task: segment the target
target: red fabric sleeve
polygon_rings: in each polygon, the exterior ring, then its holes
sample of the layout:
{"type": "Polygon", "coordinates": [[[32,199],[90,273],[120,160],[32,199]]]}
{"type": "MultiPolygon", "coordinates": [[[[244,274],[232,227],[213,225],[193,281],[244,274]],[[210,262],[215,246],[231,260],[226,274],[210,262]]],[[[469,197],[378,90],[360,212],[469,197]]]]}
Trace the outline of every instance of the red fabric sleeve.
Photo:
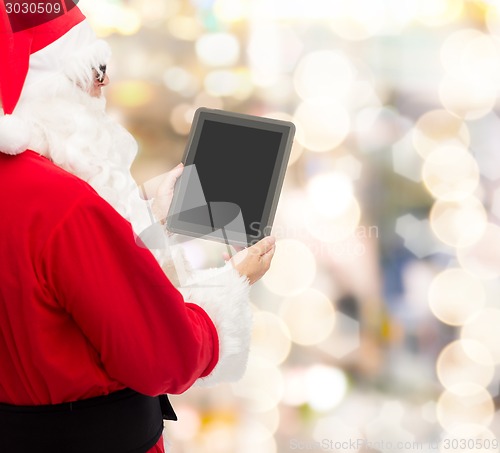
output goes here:
{"type": "Polygon", "coordinates": [[[65,309],[96,351],[104,369],[111,378],[141,393],[152,396],[164,393],[181,393],[191,386],[197,378],[208,375],[217,363],[219,347],[217,333],[212,322],[204,310],[193,304],[186,304],[182,296],[170,282],[149,250],[136,245],[131,226],[110,206],[97,196],[84,195],[73,206],[47,239],[43,254],[43,272],[48,290],[53,293],[58,304],[65,309]]]}

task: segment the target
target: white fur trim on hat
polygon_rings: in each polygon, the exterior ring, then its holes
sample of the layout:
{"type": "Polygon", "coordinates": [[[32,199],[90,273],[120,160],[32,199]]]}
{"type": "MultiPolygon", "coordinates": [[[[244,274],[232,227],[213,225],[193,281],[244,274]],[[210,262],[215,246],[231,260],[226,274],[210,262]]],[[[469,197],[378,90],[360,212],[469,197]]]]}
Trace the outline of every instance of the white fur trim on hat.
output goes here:
{"type": "Polygon", "coordinates": [[[14,115],[0,115],[0,151],[6,154],[15,155],[24,152],[28,147],[31,137],[31,133],[30,126],[20,118],[14,115]]]}

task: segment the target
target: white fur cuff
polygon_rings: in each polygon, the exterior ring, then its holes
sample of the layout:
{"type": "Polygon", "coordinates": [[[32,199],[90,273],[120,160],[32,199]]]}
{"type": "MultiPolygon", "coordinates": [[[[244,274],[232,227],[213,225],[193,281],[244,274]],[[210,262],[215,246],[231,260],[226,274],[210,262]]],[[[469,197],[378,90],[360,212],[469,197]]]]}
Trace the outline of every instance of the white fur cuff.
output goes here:
{"type": "Polygon", "coordinates": [[[219,361],[209,376],[197,380],[197,384],[203,386],[209,386],[224,382],[234,382],[242,377],[246,369],[251,338],[252,320],[252,313],[249,298],[249,285],[247,279],[242,277],[229,262],[224,268],[196,271],[190,280],[188,287],[180,288],[187,302],[192,302],[202,307],[207,313],[213,322],[217,330],[219,338],[219,361]]]}

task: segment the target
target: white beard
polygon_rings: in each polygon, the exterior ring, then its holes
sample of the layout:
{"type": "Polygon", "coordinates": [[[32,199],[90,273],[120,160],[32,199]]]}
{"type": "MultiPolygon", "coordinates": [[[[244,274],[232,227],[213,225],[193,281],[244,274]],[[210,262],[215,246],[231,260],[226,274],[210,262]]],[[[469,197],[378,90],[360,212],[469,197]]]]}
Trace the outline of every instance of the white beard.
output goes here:
{"type": "Polygon", "coordinates": [[[125,218],[130,219],[130,196],[137,188],[130,172],[130,167],[137,153],[137,144],[132,135],[105,112],[105,98],[94,98],[67,80],[61,79],[54,83],[53,79],[47,85],[37,84],[36,89],[23,98],[30,101],[21,100],[15,112],[32,126],[32,137],[29,148],[52,160],[56,165],[79,177],[88,183],[125,218]]]}

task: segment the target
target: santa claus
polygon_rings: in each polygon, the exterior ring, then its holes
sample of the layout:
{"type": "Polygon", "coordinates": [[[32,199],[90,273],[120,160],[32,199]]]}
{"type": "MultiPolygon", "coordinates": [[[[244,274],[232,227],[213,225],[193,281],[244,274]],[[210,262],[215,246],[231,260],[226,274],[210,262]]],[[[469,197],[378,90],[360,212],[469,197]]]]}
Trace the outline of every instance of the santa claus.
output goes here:
{"type": "MultiPolygon", "coordinates": [[[[220,269],[210,269],[189,276],[186,288],[178,290],[164,273],[158,259],[138,241],[130,222],[141,211],[144,200],[134,199],[136,187],[129,170],[138,148],[130,134],[106,114],[101,90],[109,81],[105,68],[111,53],[107,44],[96,38],[74,1],[42,2],[52,8],[21,10],[24,3],[0,1],[0,189],[1,193],[0,246],[0,451],[11,453],[43,452],[58,453],[132,453],[163,452],[163,420],[176,418],[165,394],[184,392],[197,382],[207,384],[237,379],[244,373],[250,340],[251,313],[248,298],[249,286],[268,270],[274,251],[274,239],[267,238],[240,254],[220,269]],[[13,4],[22,5],[15,12],[13,4]]],[[[165,215],[173,184],[182,171],[182,165],[147,190],[158,198],[155,207],[159,218],[165,215]]]]}

